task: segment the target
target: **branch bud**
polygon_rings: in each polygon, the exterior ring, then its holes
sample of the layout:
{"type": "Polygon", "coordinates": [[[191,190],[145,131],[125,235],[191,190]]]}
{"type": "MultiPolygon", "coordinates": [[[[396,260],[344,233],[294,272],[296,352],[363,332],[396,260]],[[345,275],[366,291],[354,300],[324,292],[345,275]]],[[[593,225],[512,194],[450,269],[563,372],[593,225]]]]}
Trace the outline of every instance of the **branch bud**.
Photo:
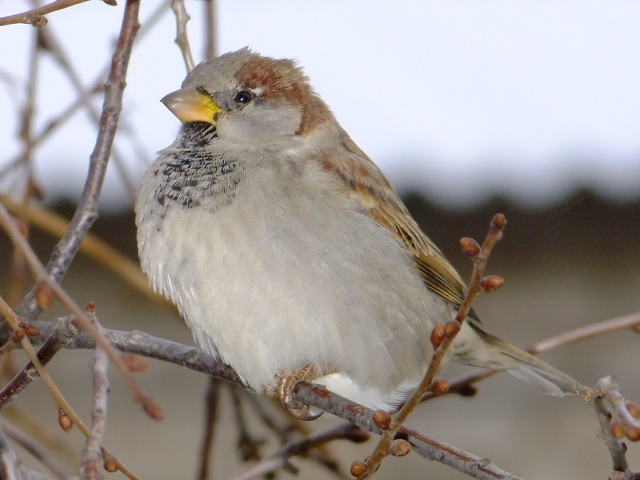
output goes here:
{"type": "Polygon", "coordinates": [[[490,228],[493,229],[498,232],[501,232],[506,226],[507,221],[505,215],[501,213],[497,213],[499,214],[495,214],[491,221],[490,228]]]}
{"type": "Polygon", "coordinates": [[[627,438],[632,441],[635,442],[640,440],[640,428],[636,427],[628,427],[626,431],[627,438]]]}
{"type": "Polygon", "coordinates": [[[431,340],[434,350],[438,348],[444,339],[446,335],[445,331],[445,327],[442,323],[438,323],[433,327],[431,334],[431,340]]]}
{"type": "Polygon", "coordinates": [[[468,237],[464,237],[460,239],[460,243],[462,248],[463,253],[472,258],[477,257],[480,251],[480,246],[477,241],[472,238],[468,237]]]}
{"type": "Polygon", "coordinates": [[[464,397],[471,397],[476,395],[477,393],[477,389],[475,386],[471,385],[465,385],[461,387],[459,387],[455,392],[464,397]]]}
{"type": "Polygon", "coordinates": [[[447,380],[441,379],[437,379],[435,380],[434,380],[430,387],[430,391],[434,393],[435,394],[440,395],[445,393],[449,390],[450,386],[449,382],[447,380]]]}
{"type": "Polygon", "coordinates": [[[113,473],[117,471],[118,469],[118,461],[113,456],[109,455],[104,457],[103,468],[108,472],[113,473]]]}
{"type": "Polygon", "coordinates": [[[21,342],[25,336],[25,330],[21,328],[20,328],[13,331],[12,336],[11,338],[13,342],[17,344],[21,343],[21,342]]]}
{"type": "Polygon", "coordinates": [[[73,426],[73,421],[69,415],[62,409],[59,409],[59,414],[58,421],[60,426],[65,432],[69,432],[72,430],[73,426]]]}
{"type": "Polygon", "coordinates": [[[391,417],[389,413],[383,410],[377,410],[373,416],[374,424],[383,430],[387,430],[391,422],[391,417]]]}
{"type": "Polygon", "coordinates": [[[39,281],[36,287],[35,298],[38,306],[41,310],[45,310],[50,307],[53,301],[53,293],[50,285],[45,282],[39,281]]]}
{"type": "Polygon", "coordinates": [[[152,419],[157,420],[162,420],[164,415],[162,410],[159,405],[157,405],[154,401],[147,397],[146,398],[142,398],[138,400],[141,403],[144,410],[152,419]]]}
{"type": "Polygon", "coordinates": [[[625,428],[621,421],[616,421],[612,423],[611,428],[611,432],[613,436],[617,439],[620,439],[624,437],[626,432],[625,433],[625,428]]]}
{"type": "Polygon", "coordinates": [[[27,324],[24,330],[27,335],[28,336],[32,337],[40,335],[40,329],[36,326],[31,324],[27,324]]]}
{"type": "Polygon", "coordinates": [[[629,413],[635,418],[640,418],[640,407],[636,404],[632,402],[627,402],[626,407],[629,413]]]}
{"type": "Polygon", "coordinates": [[[352,463],[350,470],[351,475],[357,478],[361,477],[366,473],[368,469],[365,463],[360,460],[357,460],[352,463]]]}
{"type": "Polygon", "coordinates": [[[446,336],[451,336],[457,334],[457,333],[460,329],[460,324],[456,321],[448,321],[444,326],[444,328],[446,336]]]}
{"type": "Polygon", "coordinates": [[[123,354],[122,358],[124,362],[130,371],[135,372],[146,372],[149,368],[148,364],[141,356],[134,354],[123,354]]]}
{"type": "Polygon", "coordinates": [[[411,452],[412,448],[411,444],[407,440],[403,439],[394,439],[391,444],[388,450],[389,454],[396,457],[402,457],[406,455],[411,452]]]}
{"type": "Polygon", "coordinates": [[[488,275],[481,279],[480,286],[484,292],[491,292],[495,291],[501,287],[505,280],[501,277],[496,275],[488,275]]]}

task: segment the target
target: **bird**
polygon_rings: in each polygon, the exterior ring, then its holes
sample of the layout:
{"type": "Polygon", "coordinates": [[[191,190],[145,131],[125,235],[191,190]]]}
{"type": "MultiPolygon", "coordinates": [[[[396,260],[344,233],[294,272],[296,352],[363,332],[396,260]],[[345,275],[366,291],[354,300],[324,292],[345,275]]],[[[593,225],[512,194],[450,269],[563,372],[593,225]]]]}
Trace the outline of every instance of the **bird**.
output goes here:
{"type": "MultiPolygon", "coordinates": [[[[463,299],[466,285],[449,261],[417,224],[385,175],[352,140],[294,60],[265,57],[247,47],[200,63],[188,74],[180,89],[162,98],[164,105],[182,122],[174,143],[161,151],[142,177],[135,208],[140,263],[153,288],[175,303],[201,349],[234,368],[248,389],[275,397],[301,418],[316,417],[292,400],[291,390],[300,381],[313,382],[366,407],[394,411],[422,379],[433,352],[431,333],[434,326],[454,319],[463,299]]],[[[450,360],[474,366],[504,370],[549,395],[577,394],[583,387],[573,378],[512,345],[483,331],[476,314],[471,312],[451,346],[450,360]]]]}

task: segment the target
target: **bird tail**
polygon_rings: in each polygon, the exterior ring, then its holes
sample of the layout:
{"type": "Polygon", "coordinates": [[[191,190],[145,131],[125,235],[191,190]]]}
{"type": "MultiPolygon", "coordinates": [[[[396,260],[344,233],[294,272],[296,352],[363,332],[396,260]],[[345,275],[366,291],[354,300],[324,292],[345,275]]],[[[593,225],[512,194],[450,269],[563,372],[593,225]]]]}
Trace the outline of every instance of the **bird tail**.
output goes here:
{"type": "Polygon", "coordinates": [[[515,377],[549,395],[558,396],[563,396],[568,394],[583,395],[587,388],[571,377],[549,365],[523,350],[485,332],[472,322],[464,322],[470,329],[463,329],[460,333],[463,337],[460,351],[455,345],[454,355],[459,362],[478,367],[503,370],[515,377]],[[463,334],[464,330],[468,333],[472,330],[479,342],[469,341],[468,335],[463,334]]]}

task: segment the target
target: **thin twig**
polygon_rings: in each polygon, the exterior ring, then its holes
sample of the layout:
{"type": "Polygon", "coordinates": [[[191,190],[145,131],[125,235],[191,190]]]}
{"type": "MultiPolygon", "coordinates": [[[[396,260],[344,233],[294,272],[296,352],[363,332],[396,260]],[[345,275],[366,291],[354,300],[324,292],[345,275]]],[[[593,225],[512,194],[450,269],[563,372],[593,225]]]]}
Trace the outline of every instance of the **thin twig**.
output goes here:
{"type": "MultiPolygon", "coordinates": [[[[71,418],[73,422],[86,437],[90,434],[89,429],[84,423],[81,418],[62,394],[48,372],[39,360],[37,355],[28,337],[24,335],[20,342],[23,348],[30,358],[32,366],[43,381],[59,409],[63,411],[71,418]]],[[[3,315],[15,331],[20,330],[19,319],[0,296],[0,314],[3,315]]],[[[137,477],[130,472],[126,467],[118,462],[117,467],[123,474],[127,475],[130,479],[135,480],[137,477]]],[[[102,448],[104,458],[112,455],[104,448],[102,448]]]]}
{"type": "Polygon", "coordinates": [[[220,392],[222,385],[221,381],[214,377],[210,377],[208,390],[206,396],[206,400],[205,404],[206,408],[205,425],[200,456],[200,465],[198,477],[199,480],[208,480],[211,463],[214,433],[218,415],[218,411],[220,392]]]}
{"type": "MultiPolygon", "coordinates": [[[[124,255],[107,243],[91,233],[87,233],[80,246],[80,252],[112,271],[137,290],[149,297],[170,305],[166,299],[153,291],[141,270],[139,264],[124,255]]],[[[69,220],[47,209],[42,208],[32,203],[26,203],[18,202],[7,195],[0,193],[0,202],[12,213],[18,216],[29,224],[58,238],[62,237],[68,229],[70,224],[69,220]]]]}
{"type": "MultiPolygon", "coordinates": [[[[40,33],[42,40],[48,51],[57,62],[62,71],[67,77],[73,88],[77,93],[77,97],[93,122],[98,128],[100,125],[101,117],[100,113],[95,107],[91,101],[91,94],[104,84],[105,73],[101,73],[101,77],[95,82],[94,86],[88,89],[84,86],[81,78],[79,74],[72,64],[72,60],[68,56],[52,30],[48,29],[42,29],[40,33]]],[[[111,157],[115,164],[116,170],[118,172],[127,192],[134,198],[136,189],[130,175],[127,171],[125,156],[121,155],[114,144],[112,150],[111,157]]],[[[129,130],[132,128],[123,128],[124,121],[121,120],[120,130],[129,130]]]]}
{"type": "MultiPolygon", "coordinates": [[[[107,373],[108,367],[108,357],[102,348],[96,346],[91,366],[93,382],[93,396],[91,429],[90,434],[86,440],[85,447],[82,454],[82,472],[84,480],[99,480],[102,478],[100,461],[102,457],[101,447],[106,425],[107,399],[107,395],[109,387],[109,381],[107,373]]],[[[91,319],[95,326],[102,332],[102,328],[92,311],[91,319]]]]}
{"type": "MultiPolygon", "coordinates": [[[[617,331],[637,328],[640,324],[640,312],[606,320],[558,334],[554,336],[534,344],[525,350],[534,355],[574,343],[617,331]]],[[[446,395],[455,394],[460,394],[464,396],[472,396],[475,392],[474,384],[480,381],[490,377],[503,370],[496,370],[480,369],[469,374],[463,375],[450,381],[450,389],[442,393],[437,393],[429,392],[423,397],[423,401],[446,395]]]]}
{"type": "MultiPolygon", "coordinates": [[[[29,24],[38,27],[42,27],[46,25],[48,21],[45,15],[57,11],[88,1],[89,0],[57,0],[46,5],[20,13],[3,17],[0,17],[0,26],[15,24],[29,24]]],[[[115,5],[115,2],[113,2],[102,0],[109,5],[115,5]]]]}
{"type": "Polygon", "coordinates": [[[218,52],[217,43],[217,9],[216,0],[209,0],[204,3],[205,14],[204,15],[205,21],[206,55],[205,59],[208,60],[216,57],[218,52]]]}
{"type": "Polygon", "coordinates": [[[49,450],[46,446],[34,439],[32,435],[28,435],[23,432],[5,419],[0,416],[0,428],[5,432],[8,437],[30,453],[37,459],[58,478],[68,480],[78,480],[79,478],[70,471],[65,465],[60,462],[54,453],[49,450]]]}
{"type": "MultiPolygon", "coordinates": [[[[122,26],[105,89],[105,94],[100,127],[95,147],[90,157],[90,168],[79,203],[66,235],[56,246],[46,269],[54,281],[59,283],[65,275],[79,248],[81,241],[97,217],[97,204],[101,191],[122,107],[122,99],[126,83],[126,75],[134,38],[139,26],[138,18],[139,0],[128,0],[125,7],[122,26]]],[[[19,315],[32,322],[41,312],[35,299],[35,287],[25,298],[18,309],[19,315]]]]}
{"type": "MultiPolygon", "coordinates": [[[[21,392],[30,384],[37,375],[33,362],[28,362],[26,366],[19,372],[13,378],[0,392],[0,410],[10,403],[21,392]]],[[[37,352],[37,358],[41,365],[46,365],[52,359],[62,346],[61,335],[64,335],[63,329],[56,329],[45,341],[37,352]]]]}
{"type": "MultiPolygon", "coordinates": [[[[105,335],[121,350],[167,361],[198,371],[204,372],[240,384],[240,380],[230,368],[222,364],[213,357],[205,354],[195,348],[156,338],[141,332],[122,332],[106,330],[105,335]]],[[[400,433],[408,432],[406,435],[416,452],[423,456],[447,464],[475,478],[486,479],[507,478],[516,479],[489,462],[480,458],[408,429],[401,429],[400,433]]],[[[313,406],[340,417],[368,431],[379,434],[381,430],[373,419],[374,412],[315,385],[301,384],[295,387],[294,401],[313,406]]],[[[70,319],[58,319],[55,326],[41,322],[36,323],[42,331],[41,336],[32,339],[34,343],[42,341],[55,330],[60,330],[69,327],[70,319]]],[[[86,333],[80,332],[63,344],[63,348],[94,348],[94,343],[86,333]]]]}
{"type": "MultiPolygon", "coordinates": [[[[476,456],[431,437],[426,436],[403,426],[398,432],[412,445],[414,451],[425,458],[438,461],[474,478],[482,480],[521,480],[520,478],[501,469],[487,459],[476,456]]],[[[294,400],[299,401],[340,417],[367,431],[378,434],[383,433],[374,418],[376,412],[329,391],[320,386],[301,382],[294,388],[294,400]]]]}
{"type": "MultiPolygon", "coordinates": [[[[239,385],[243,385],[242,381],[233,369],[227,365],[223,364],[215,357],[205,353],[195,347],[181,344],[152,336],[140,331],[128,332],[104,329],[104,333],[107,339],[122,352],[136,354],[164,361],[191,369],[239,385]]],[[[30,336],[32,345],[44,344],[38,353],[45,357],[41,361],[45,363],[51,359],[60,348],[71,349],[94,349],[96,345],[95,341],[85,332],[79,332],[72,317],[62,317],[53,322],[37,322],[32,324],[40,330],[39,335],[30,336]]],[[[0,410],[12,400],[32,379],[32,373],[28,370],[22,372],[8,385],[0,393],[0,410]]],[[[8,341],[8,337],[3,337],[0,342],[8,341]]]]}
{"type": "Polygon", "coordinates": [[[195,66],[188,38],[187,29],[187,24],[190,19],[190,17],[186,10],[184,3],[184,0],[172,0],[171,7],[175,15],[176,21],[176,29],[177,31],[175,41],[181,51],[187,72],[191,72],[195,66]]]}
{"type": "MultiPolygon", "coordinates": [[[[600,425],[600,438],[608,449],[612,460],[612,473],[609,478],[617,480],[636,480],[640,478],[640,473],[635,473],[630,470],[626,457],[627,446],[619,439],[626,435],[633,441],[640,441],[640,421],[629,412],[629,405],[620,393],[618,383],[611,377],[606,377],[599,380],[594,390],[593,402],[600,425]]],[[[640,415],[638,407],[634,404],[635,414],[640,415]]]]}
{"type": "MultiPolygon", "coordinates": [[[[139,26],[138,20],[139,0],[127,0],[122,26],[105,90],[105,98],[100,128],[95,148],[91,156],[90,169],[82,196],[68,230],[66,234],[56,247],[46,270],[42,266],[33,251],[16,229],[6,209],[0,205],[0,219],[15,246],[21,250],[39,280],[49,285],[54,293],[68,310],[75,315],[82,329],[88,332],[92,337],[106,352],[127,383],[135,398],[152,417],[158,418],[160,410],[154,403],[139,387],[133,376],[114,348],[104,339],[59,283],[69,267],[79,248],[81,242],[93,222],[97,217],[97,203],[106,171],[109,156],[118,124],[119,115],[122,109],[122,98],[126,84],[125,80],[134,38],[139,26]]],[[[36,300],[38,284],[25,298],[18,310],[19,315],[28,319],[42,311],[36,300]]]]}
{"type": "Polygon", "coordinates": [[[232,399],[232,403],[234,411],[236,423],[239,433],[237,444],[239,454],[243,462],[259,460],[263,457],[260,453],[260,448],[266,441],[262,438],[256,438],[250,433],[243,409],[241,398],[243,391],[236,385],[232,385],[229,389],[232,399]]]}
{"type": "Polygon", "coordinates": [[[22,477],[18,472],[20,463],[19,463],[18,459],[10,445],[8,440],[2,428],[0,428],[0,474],[1,478],[12,479],[19,479],[22,477]]]}
{"type": "MultiPolygon", "coordinates": [[[[55,282],[47,272],[25,239],[18,230],[4,206],[0,205],[0,223],[6,230],[13,243],[23,254],[30,267],[39,281],[38,286],[44,284],[48,285],[53,293],[76,319],[82,329],[87,332],[106,353],[119,371],[128,385],[136,401],[142,405],[146,412],[150,414],[153,418],[157,418],[158,408],[148,395],[143,392],[132,374],[120,356],[118,351],[112,346],[91,322],[87,317],[85,313],[62,287],[59,283],[55,282]]],[[[37,369],[37,359],[32,359],[37,369]]]]}
{"type": "Polygon", "coordinates": [[[306,456],[314,449],[329,442],[336,440],[348,440],[357,443],[363,442],[368,439],[368,435],[359,428],[350,423],[344,423],[319,433],[313,434],[299,440],[288,443],[284,448],[272,455],[262,460],[236,475],[229,478],[229,480],[247,480],[256,476],[274,473],[287,465],[290,458],[294,456],[306,456]]]}
{"type": "Polygon", "coordinates": [[[473,302],[483,290],[484,271],[491,251],[501,236],[506,223],[505,215],[497,214],[493,218],[490,224],[489,231],[479,252],[473,255],[474,266],[472,279],[456,316],[457,328],[451,329],[434,351],[426,373],[418,386],[397,413],[383,433],[379,442],[367,460],[364,470],[359,478],[364,479],[370,478],[378,469],[382,461],[389,453],[390,446],[400,428],[406,421],[409,415],[421,401],[425,394],[430,390],[439,369],[460,328],[470,312],[473,302]]]}
{"type": "Polygon", "coordinates": [[[619,317],[572,330],[555,336],[543,341],[537,343],[528,350],[531,353],[538,353],[561,346],[573,343],[611,332],[635,327],[640,325],[640,311],[632,314],[619,317]]]}

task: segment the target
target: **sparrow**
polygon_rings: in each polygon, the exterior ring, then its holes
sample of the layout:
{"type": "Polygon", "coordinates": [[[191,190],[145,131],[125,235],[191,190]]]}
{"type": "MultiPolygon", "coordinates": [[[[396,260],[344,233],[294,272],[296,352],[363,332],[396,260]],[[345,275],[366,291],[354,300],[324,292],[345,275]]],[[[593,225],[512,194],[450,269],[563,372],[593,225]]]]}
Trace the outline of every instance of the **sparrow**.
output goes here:
{"type": "MultiPolygon", "coordinates": [[[[372,409],[394,410],[422,379],[432,355],[431,333],[434,325],[454,319],[466,287],[454,268],[416,223],[387,178],[345,132],[293,60],[268,58],[245,48],[199,64],[187,76],[181,88],[161,100],[183,124],[174,142],[161,152],[143,176],[136,203],[137,237],[141,264],[153,288],[175,303],[202,349],[234,368],[249,389],[268,393],[291,407],[291,392],[297,381],[310,381],[372,409]]],[[[450,351],[451,360],[478,367],[502,369],[550,395],[578,394],[582,386],[574,379],[520,349],[483,331],[474,313],[463,324],[450,351]]]]}

